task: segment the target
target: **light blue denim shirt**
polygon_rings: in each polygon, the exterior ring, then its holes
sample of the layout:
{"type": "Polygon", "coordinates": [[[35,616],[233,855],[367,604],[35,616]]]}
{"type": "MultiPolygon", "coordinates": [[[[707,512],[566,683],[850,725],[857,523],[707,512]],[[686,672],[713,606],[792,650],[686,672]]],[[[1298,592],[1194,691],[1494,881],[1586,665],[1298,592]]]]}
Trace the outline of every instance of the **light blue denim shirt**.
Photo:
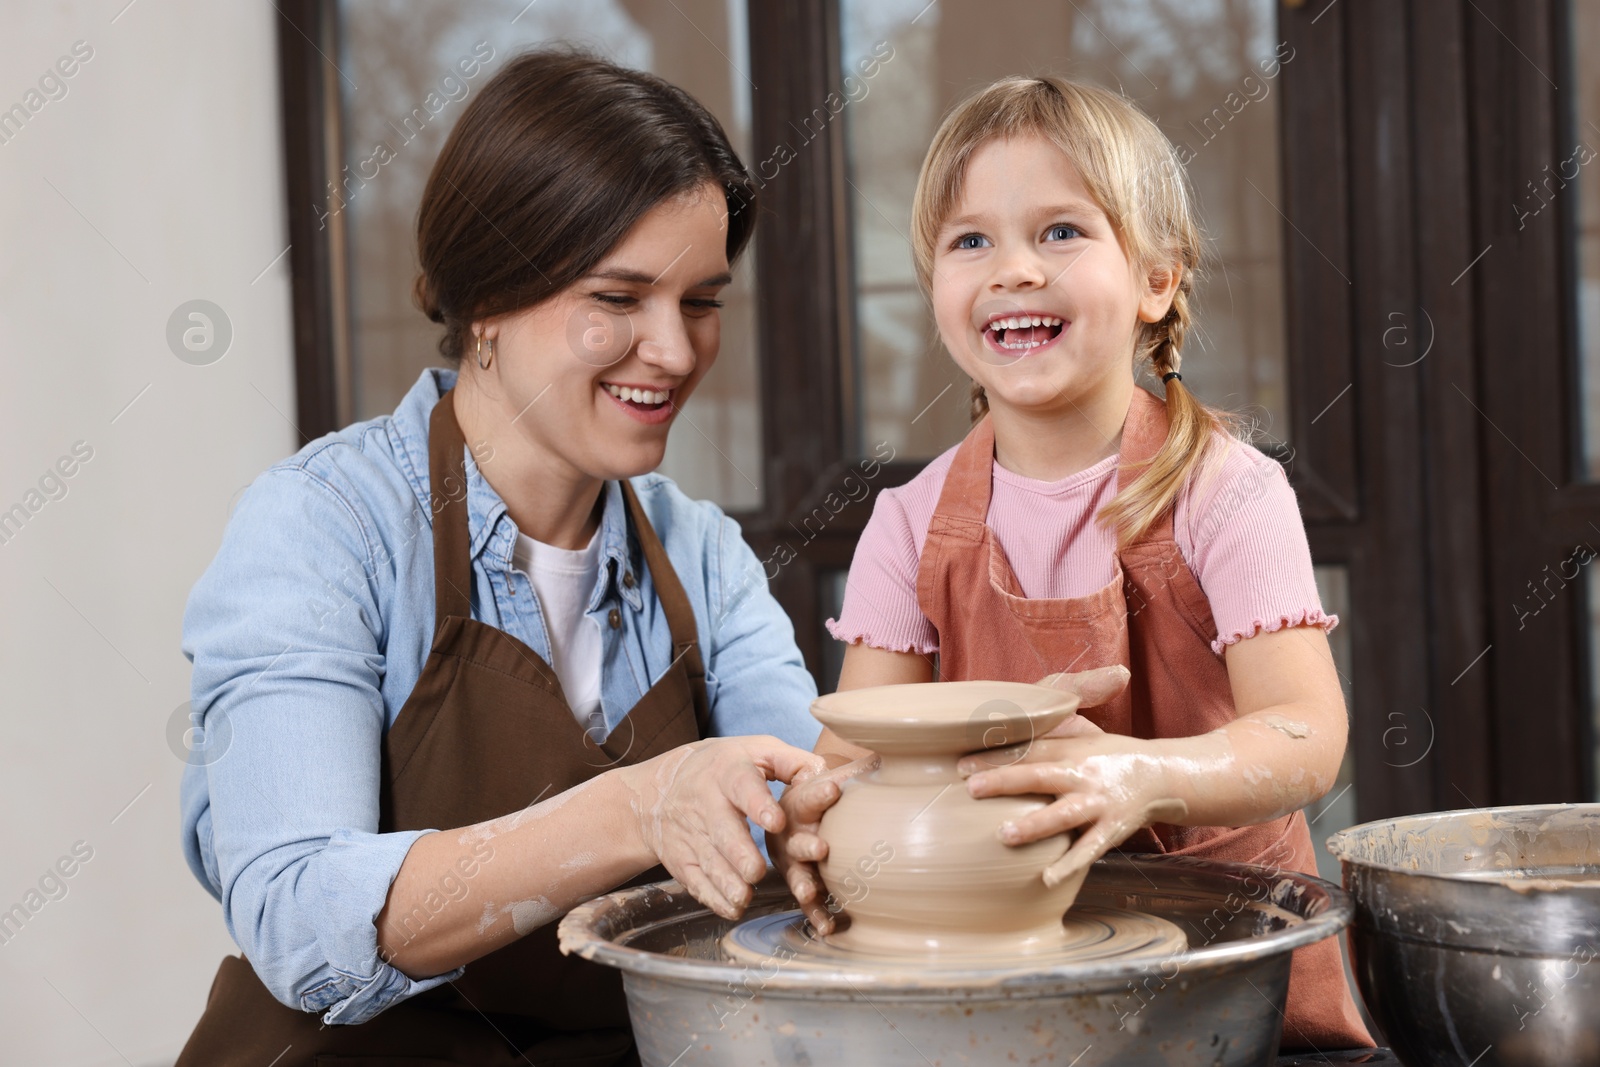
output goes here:
{"type": "MultiPolygon", "coordinates": [[[[394,413],[324,436],[258,477],[239,500],[215,559],[191,591],[183,622],[183,652],[193,662],[192,707],[204,740],[193,748],[181,788],[184,851],[194,875],[220,900],[231,935],[273,995],[288,1006],[325,1013],[327,1023],[358,1023],[463,971],[414,981],[378,957],[374,921],[410,845],[426,830],[378,833],[381,741],[416,683],[428,655],[435,619],[428,450],[429,413],[456,373],[436,368],[425,371],[394,413]]],[[[713,734],[771,734],[809,751],[821,732],[807,708],[817,691],[795,645],[791,622],[769,591],[763,568],[731,519],[710,503],[690,500],[667,477],[651,474],[632,481],[692,603],[706,665],[713,734]]],[[[673,661],[668,625],[640,553],[629,545],[621,485],[609,482],[600,527],[602,570],[587,607],[596,620],[619,608],[622,627],[603,626],[602,708],[609,733],[673,661]],[[637,578],[632,588],[617,579],[630,570],[637,578]]],[[[511,558],[518,533],[504,503],[467,456],[473,617],[516,636],[548,660],[549,641],[539,602],[511,558]]]]}

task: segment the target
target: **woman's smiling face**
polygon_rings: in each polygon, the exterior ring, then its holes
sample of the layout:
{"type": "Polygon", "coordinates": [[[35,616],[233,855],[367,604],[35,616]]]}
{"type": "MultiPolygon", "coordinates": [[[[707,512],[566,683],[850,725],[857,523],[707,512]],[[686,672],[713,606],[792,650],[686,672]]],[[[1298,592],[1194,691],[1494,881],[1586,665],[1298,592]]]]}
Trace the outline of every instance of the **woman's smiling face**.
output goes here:
{"type": "Polygon", "coordinates": [[[1031,135],[991,140],[974,151],[966,167],[962,195],[940,230],[933,261],[932,300],[942,341],[959,366],[985,388],[990,404],[1040,414],[1072,409],[1118,376],[1131,381],[1134,345],[1140,321],[1157,322],[1171,305],[1170,285],[1155,291],[1128,259],[1116,232],[1066,155],[1047,139],[1031,135]]]}
{"type": "Polygon", "coordinates": [[[471,341],[463,358],[462,372],[477,376],[486,395],[500,394],[497,406],[519,436],[583,476],[605,480],[632,477],[656,469],[664,456],[668,430],[676,414],[717,359],[720,340],[719,293],[731,280],[726,252],[728,203],[719,187],[711,183],[656,205],[639,220],[620,243],[578,282],[538,305],[483,324],[487,336],[495,339],[495,365],[485,373],[472,364],[477,357],[471,341]]]}

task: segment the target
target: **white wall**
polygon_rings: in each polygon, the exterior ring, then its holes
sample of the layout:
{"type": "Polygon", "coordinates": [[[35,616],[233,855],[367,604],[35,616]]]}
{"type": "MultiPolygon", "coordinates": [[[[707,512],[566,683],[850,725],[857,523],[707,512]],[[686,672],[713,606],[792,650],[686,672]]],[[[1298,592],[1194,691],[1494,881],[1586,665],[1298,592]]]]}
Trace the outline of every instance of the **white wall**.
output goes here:
{"type": "Polygon", "coordinates": [[[0,42],[0,112],[19,102],[78,40],[92,48],[92,57],[0,147],[0,512],[23,503],[48,469],[82,440],[94,453],[64,484],[0,550],[0,912],[23,902],[55,862],[82,840],[93,854],[0,950],[0,1063],[44,1066],[171,1063],[200,1012],[217,961],[232,948],[217,905],[189,874],[179,850],[176,800],[181,764],[165,737],[170,715],[187,700],[190,670],[180,651],[180,620],[187,592],[215,551],[233,496],[261,470],[294,449],[287,256],[284,216],[272,5],[173,0],[80,0],[49,4],[6,0],[0,42]],[[197,297],[217,303],[232,321],[233,341],[224,358],[203,367],[178,360],[165,340],[168,318],[179,304],[197,297]]]}

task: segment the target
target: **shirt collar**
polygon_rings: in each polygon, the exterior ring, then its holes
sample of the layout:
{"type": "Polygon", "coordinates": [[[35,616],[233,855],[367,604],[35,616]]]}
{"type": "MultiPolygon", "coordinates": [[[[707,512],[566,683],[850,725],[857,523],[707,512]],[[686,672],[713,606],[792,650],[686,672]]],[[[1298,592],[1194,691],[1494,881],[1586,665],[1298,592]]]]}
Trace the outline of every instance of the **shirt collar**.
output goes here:
{"type": "Polygon", "coordinates": [[[609,583],[634,610],[640,610],[643,604],[637,572],[629,541],[626,501],[619,481],[606,481],[603,485],[604,503],[600,530],[602,571],[601,578],[590,600],[589,610],[593,611],[601,605],[609,583]],[[608,568],[607,561],[615,564],[608,568]]]}
{"type": "MultiPolygon", "coordinates": [[[[424,514],[430,515],[428,434],[432,411],[442,394],[454,386],[458,372],[447,368],[427,367],[394,412],[388,428],[390,438],[424,514]]],[[[613,590],[636,611],[644,606],[629,537],[626,504],[619,481],[604,482],[600,540],[601,573],[589,600],[588,611],[596,610],[613,590]],[[621,580],[631,575],[631,582],[621,580]]],[[[466,461],[470,557],[475,561],[485,555],[484,565],[504,571],[510,569],[518,531],[503,501],[480,472],[469,444],[466,461]]]]}

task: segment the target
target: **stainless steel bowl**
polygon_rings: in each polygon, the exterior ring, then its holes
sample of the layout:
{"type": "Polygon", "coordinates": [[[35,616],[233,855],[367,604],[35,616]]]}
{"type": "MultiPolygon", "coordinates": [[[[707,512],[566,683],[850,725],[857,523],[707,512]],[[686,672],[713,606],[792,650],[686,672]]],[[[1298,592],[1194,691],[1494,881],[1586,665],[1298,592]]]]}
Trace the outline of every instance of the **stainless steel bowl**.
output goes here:
{"type": "Polygon", "coordinates": [[[1344,885],[1354,899],[1356,913],[1350,936],[1352,961],[1362,997],[1391,1047],[1409,1067],[1600,1064],[1600,882],[1600,804],[1492,808],[1438,813],[1371,823],[1344,830],[1328,839],[1328,848],[1342,863],[1344,885]]]}
{"type": "MultiPolygon", "coordinates": [[[[1299,873],[1177,857],[1139,856],[1097,862],[1079,897],[1085,903],[1147,911],[1176,922],[1189,937],[1188,951],[1153,960],[1037,967],[1028,965],[923,967],[901,972],[843,966],[821,973],[774,958],[767,967],[738,966],[722,958],[718,942],[733,925],[707,912],[674,881],[613,893],[576,908],[560,922],[561,949],[622,969],[636,1039],[644,1067],[679,1067],[825,1064],[924,1067],[928,1064],[1194,1064],[1253,1067],[1270,1062],[1278,1046],[1292,950],[1334,935],[1350,921],[1351,903],[1334,885],[1299,873]]],[[[768,877],[747,914],[760,915],[795,906],[782,882],[768,877]]]]}

